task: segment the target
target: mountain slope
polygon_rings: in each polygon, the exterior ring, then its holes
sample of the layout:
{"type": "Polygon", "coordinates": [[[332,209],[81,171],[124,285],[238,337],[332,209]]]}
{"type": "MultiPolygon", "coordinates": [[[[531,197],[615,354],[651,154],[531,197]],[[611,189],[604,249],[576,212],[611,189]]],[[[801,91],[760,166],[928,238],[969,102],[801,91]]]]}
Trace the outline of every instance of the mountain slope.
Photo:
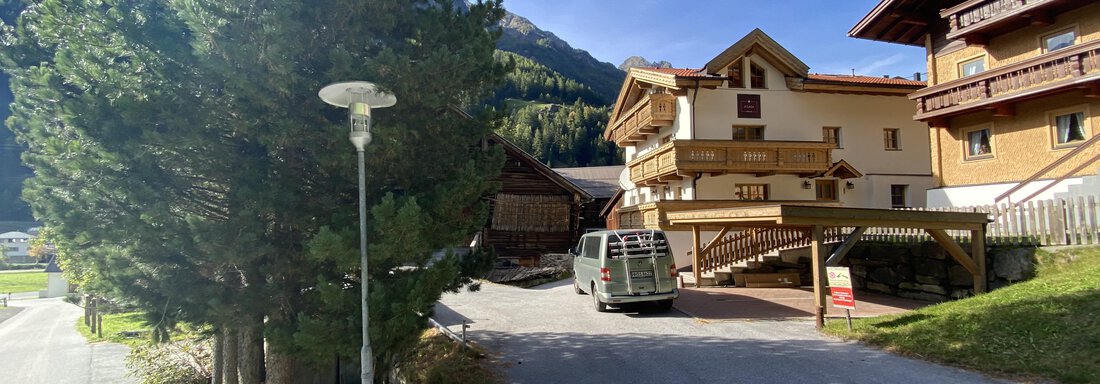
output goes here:
{"type": "Polygon", "coordinates": [[[567,43],[550,32],[539,29],[527,19],[509,12],[500,23],[503,33],[497,45],[499,49],[515,53],[533,60],[566,77],[588,86],[603,98],[603,103],[610,105],[616,98],[626,73],[609,63],[599,61],[583,50],[573,48],[567,43]]]}

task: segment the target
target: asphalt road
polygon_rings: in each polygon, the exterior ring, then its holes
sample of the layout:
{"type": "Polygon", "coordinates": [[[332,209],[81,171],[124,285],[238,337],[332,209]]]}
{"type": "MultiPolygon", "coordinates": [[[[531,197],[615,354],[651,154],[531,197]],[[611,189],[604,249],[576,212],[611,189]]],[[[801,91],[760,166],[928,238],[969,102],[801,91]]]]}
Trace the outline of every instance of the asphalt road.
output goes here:
{"type": "Polygon", "coordinates": [[[105,343],[88,344],[75,328],[76,321],[84,312],[78,307],[56,298],[52,299],[20,300],[11,302],[13,306],[26,307],[21,312],[0,324],[0,382],[9,383],[32,384],[137,383],[134,379],[126,377],[125,358],[130,348],[119,344],[105,343]]]}
{"type": "Polygon", "coordinates": [[[824,336],[816,332],[810,320],[775,321],[701,322],[676,311],[661,313],[650,307],[636,307],[599,314],[593,309],[590,296],[574,294],[569,280],[527,289],[485,283],[480,292],[445,295],[436,306],[436,320],[459,333],[463,318],[470,324],[467,336],[489,350],[503,362],[503,371],[508,383],[645,383],[676,382],[721,383],[985,383],[1000,382],[978,374],[901,357],[878,350],[824,336]]]}

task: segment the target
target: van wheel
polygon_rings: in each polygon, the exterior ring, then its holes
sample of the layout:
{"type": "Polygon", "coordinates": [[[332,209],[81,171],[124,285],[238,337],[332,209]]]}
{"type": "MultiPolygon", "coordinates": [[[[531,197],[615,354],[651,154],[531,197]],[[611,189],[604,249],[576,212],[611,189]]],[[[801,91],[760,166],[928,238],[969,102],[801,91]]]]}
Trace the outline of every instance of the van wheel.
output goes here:
{"type": "Polygon", "coordinates": [[[657,305],[659,310],[661,311],[665,311],[666,312],[671,310],[673,306],[673,299],[667,299],[665,300],[661,300],[657,301],[657,305]]]}
{"type": "Polygon", "coordinates": [[[583,295],[585,292],[580,288],[576,279],[575,277],[574,279],[573,286],[575,293],[579,295],[583,295]]]}
{"type": "Polygon", "coordinates": [[[607,304],[600,301],[597,292],[595,285],[592,285],[591,295],[593,299],[594,306],[597,312],[607,312],[607,304]]]}

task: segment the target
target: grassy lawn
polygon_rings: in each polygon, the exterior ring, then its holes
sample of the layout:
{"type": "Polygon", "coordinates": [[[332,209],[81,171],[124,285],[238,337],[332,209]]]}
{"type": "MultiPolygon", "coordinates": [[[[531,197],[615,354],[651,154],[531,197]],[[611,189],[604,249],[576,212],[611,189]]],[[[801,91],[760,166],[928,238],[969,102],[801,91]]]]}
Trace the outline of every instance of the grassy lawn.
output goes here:
{"type": "Polygon", "coordinates": [[[77,330],[90,342],[106,341],[124,344],[134,347],[138,345],[150,342],[151,327],[145,323],[143,314],[139,312],[128,312],[124,313],[104,314],[102,325],[103,326],[102,339],[92,334],[89,326],[84,325],[84,318],[80,317],[77,321],[77,330]],[[125,332],[137,332],[137,335],[126,335],[125,332]]]}
{"type": "Polygon", "coordinates": [[[906,314],[854,320],[853,331],[849,332],[844,322],[830,322],[826,331],[831,334],[883,347],[894,352],[993,374],[1028,379],[1046,378],[1066,383],[1100,383],[1100,247],[1066,249],[1055,254],[1040,252],[1037,278],[972,298],[926,307],[906,314]]]}
{"type": "Polygon", "coordinates": [[[37,271],[13,272],[0,273],[0,293],[36,292],[47,288],[47,275],[44,271],[38,270],[37,271]]]}

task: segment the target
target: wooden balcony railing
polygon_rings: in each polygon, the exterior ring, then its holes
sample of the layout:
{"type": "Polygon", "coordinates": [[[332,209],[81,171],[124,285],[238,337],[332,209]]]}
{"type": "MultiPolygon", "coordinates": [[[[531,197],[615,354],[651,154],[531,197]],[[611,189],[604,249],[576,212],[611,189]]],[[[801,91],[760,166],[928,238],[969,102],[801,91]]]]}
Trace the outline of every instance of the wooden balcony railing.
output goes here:
{"type": "Polygon", "coordinates": [[[1023,97],[1029,97],[1080,85],[1100,78],[1100,40],[1095,40],[1046,54],[1014,64],[992,69],[985,72],[929,87],[913,93],[909,97],[917,102],[917,112],[914,119],[921,120],[966,112],[980,108],[992,109],[997,104],[1010,102],[1023,97]]]}
{"type": "Polygon", "coordinates": [[[1003,22],[1010,21],[1018,16],[1027,15],[1031,12],[1035,12],[1047,6],[1054,5],[1060,1],[1057,0],[971,0],[941,11],[940,16],[948,20],[949,28],[947,39],[956,39],[967,35],[980,33],[1003,22]]]}
{"type": "Polygon", "coordinates": [[[629,162],[627,166],[630,170],[631,180],[637,184],[660,183],[663,176],[703,172],[719,173],[788,174],[811,174],[827,170],[831,165],[831,151],[834,147],[832,143],[819,142],[775,141],[694,140],[693,140],[677,140],[665,144],[629,162]]]}
{"type": "Polygon", "coordinates": [[[630,146],[635,142],[644,140],[645,135],[656,133],[660,127],[671,126],[676,115],[676,97],[669,94],[652,94],[644,97],[617,120],[611,123],[607,139],[621,146],[630,146]]]}

